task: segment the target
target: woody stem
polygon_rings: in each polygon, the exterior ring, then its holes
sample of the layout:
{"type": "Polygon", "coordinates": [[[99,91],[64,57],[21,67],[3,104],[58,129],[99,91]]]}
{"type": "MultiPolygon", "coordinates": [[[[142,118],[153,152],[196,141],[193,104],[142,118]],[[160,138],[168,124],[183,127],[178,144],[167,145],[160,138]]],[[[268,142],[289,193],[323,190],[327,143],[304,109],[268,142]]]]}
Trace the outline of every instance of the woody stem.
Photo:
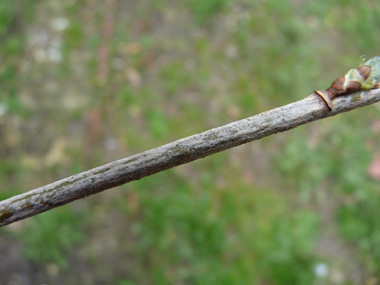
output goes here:
{"type": "Polygon", "coordinates": [[[302,100],[261,113],[257,115],[175,141],[171,143],[86,171],[4,200],[0,202],[0,227],[71,202],[116,186],[154,174],[176,166],[190,162],[227,149],[280,132],[285,131],[310,122],[339,114],[380,101],[380,89],[368,91],[363,91],[344,96],[338,96],[334,101],[334,110],[330,111],[319,95],[313,94],[302,100]]]}

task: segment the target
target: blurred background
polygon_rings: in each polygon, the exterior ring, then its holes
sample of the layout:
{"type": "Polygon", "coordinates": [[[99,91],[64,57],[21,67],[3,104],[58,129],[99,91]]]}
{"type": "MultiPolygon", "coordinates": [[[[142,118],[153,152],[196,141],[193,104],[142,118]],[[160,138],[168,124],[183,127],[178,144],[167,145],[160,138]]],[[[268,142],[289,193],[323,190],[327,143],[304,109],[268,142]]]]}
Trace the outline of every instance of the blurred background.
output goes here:
{"type": "MultiPolygon", "coordinates": [[[[333,80],[359,64],[362,54],[369,58],[380,54],[380,3],[376,0],[309,1],[305,0],[139,0],[91,0],[83,1],[33,0],[0,0],[0,199],[4,199],[85,170],[200,132],[304,98],[317,89],[327,88],[333,80]]],[[[0,284],[308,284],[378,284],[380,273],[380,198],[379,193],[380,165],[380,105],[374,105],[316,122],[217,154],[104,192],[5,227],[0,230],[0,284]]]]}

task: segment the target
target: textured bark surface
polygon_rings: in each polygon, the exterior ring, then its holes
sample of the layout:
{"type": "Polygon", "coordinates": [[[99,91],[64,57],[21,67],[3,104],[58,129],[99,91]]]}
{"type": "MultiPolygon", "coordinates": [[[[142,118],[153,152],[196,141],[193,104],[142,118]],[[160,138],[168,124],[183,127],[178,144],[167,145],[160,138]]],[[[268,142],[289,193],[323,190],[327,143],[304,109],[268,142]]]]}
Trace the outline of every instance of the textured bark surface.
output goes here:
{"type": "Polygon", "coordinates": [[[319,95],[313,94],[302,100],[244,119],[188,137],[170,143],[87,171],[69,177],[10,198],[0,202],[0,227],[37,214],[102,191],[131,181],[140,179],[144,177],[233,147],[277,133],[282,132],[313,121],[331,116],[380,101],[380,89],[375,90],[358,92],[349,95],[338,97],[334,100],[334,107],[331,112],[319,95]]]}

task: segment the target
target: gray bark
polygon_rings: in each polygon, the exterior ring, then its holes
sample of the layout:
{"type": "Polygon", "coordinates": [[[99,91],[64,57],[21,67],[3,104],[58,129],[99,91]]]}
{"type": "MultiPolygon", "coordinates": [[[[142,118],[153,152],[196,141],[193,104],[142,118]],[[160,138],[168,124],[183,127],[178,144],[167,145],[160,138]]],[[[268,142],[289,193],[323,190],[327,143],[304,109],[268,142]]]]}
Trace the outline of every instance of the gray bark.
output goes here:
{"type": "Polygon", "coordinates": [[[313,94],[302,100],[261,113],[257,115],[178,140],[162,146],[80,173],[7,199],[0,202],[0,227],[71,202],[76,200],[131,181],[140,179],[144,177],[230,148],[280,132],[285,131],[310,122],[332,116],[380,101],[380,89],[368,91],[361,91],[334,99],[334,108],[331,112],[324,101],[317,95],[313,94]]]}

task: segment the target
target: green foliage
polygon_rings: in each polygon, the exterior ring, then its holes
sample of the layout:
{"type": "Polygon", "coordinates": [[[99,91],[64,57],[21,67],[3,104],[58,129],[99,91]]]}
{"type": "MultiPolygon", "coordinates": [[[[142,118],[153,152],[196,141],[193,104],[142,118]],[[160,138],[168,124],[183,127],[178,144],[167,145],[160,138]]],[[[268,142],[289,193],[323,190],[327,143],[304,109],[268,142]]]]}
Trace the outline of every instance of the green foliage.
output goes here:
{"type": "Polygon", "coordinates": [[[363,252],[362,261],[372,272],[380,272],[380,267],[378,261],[380,257],[380,252],[379,248],[380,244],[380,223],[375,214],[380,204],[380,200],[376,192],[377,188],[374,188],[372,194],[365,198],[358,200],[355,204],[342,205],[338,213],[338,219],[342,235],[349,241],[356,246],[363,252]]]}
{"type": "Polygon", "coordinates": [[[268,278],[272,279],[279,284],[310,284],[314,279],[312,268],[314,261],[311,254],[313,249],[315,240],[318,238],[318,216],[312,212],[298,212],[293,217],[280,219],[274,225],[272,234],[273,238],[268,244],[268,250],[262,259],[264,270],[268,270],[268,278]]]}
{"type": "Polygon", "coordinates": [[[353,20],[348,20],[346,15],[352,14],[352,10],[348,6],[342,9],[342,15],[344,20],[339,23],[341,27],[345,33],[351,32],[355,34],[359,48],[363,50],[374,48],[376,46],[380,43],[380,40],[376,36],[376,32],[380,27],[380,15],[378,11],[373,12],[374,10],[372,3],[358,7],[357,7],[355,12],[356,16],[353,20]]]}
{"type": "Polygon", "coordinates": [[[38,263],[43,263],[53,262],[64,269],[68,268],[68,264],[66,260],[66,254],[73,246],[84,241],[85,236],[82,227],[82,219],[80,215],[71,212],[66,208],[60,208],[39,215],[29,220],[29,222],[26,228],[22,233],[20,237],[24,244],[24,253],[26,257],[38,263]]]}
{"type": "MultiPolygon", "coordinates": [[[[373,153],[365,144],[373,136],[367,128],[368,124],[365,120],[359,120],[353,121],[353,116],[357,117],[358,114],[347,114],[345,118],[336,119],[329,132],[320,138],[320,144],[311,147],[307,140],[300,137],[303,131],[296,131],[296,140],[286,145],[284,152],[278,156],[278,167],[291,185],[298,185],[304,200],[309,200],[313,196],[318,196],[318,192],[323,190],[323,186],[329,180],[335,192],[329,194],[333,200],[339,199],[341,203],[337,205],[336,221],[344,238],[363,252],[362,261],[370,272],[380,272],[380,268],[375,260],[380,259],[380,252],[375,249],[379,247],[380,224],[376,218],[376,210],[380,205],[377,193],[378,184],[368,178],[367,169],[373,153]],[[355,134],[351,134],[351,128],[345,126],[349,123],[355,130],[355,134]]],[[[374,113],[366,113],[369,115],[374,113]]]]}
{"type": "MultiPolygon", "coordinates": [[[[312,270],[313,260],[311,254],[315,240],[318,236],[318,217],[315,213],[303,211],[290,215],[291,209],[278,193],[267,189],[252,188],[244,183],[237,184],[232,181],[222,189],[215,188],[213,182],[220,173],[210,174],[205,173],[197,184],[199,191],[194,191],[191,183],[173,171],[168,171],[135,183],[139,193],[141,224],[136,225],[135,232],[140,238],[138,245],[139,263],[146,265],[138,270],[152,272],[148,275],[135,272],[134,275],[144,276],[143,281],[148,283],[171,284],[181,282],[188,282],[194,284],[246,284],[254,281],[270,281],[276,284],[302,284],[309,283],[314,279],[312,270]],[[234,192],[229,190],[233,184],[234,192]],[[244,219],[248,215],[250,219],[244,219]]],[[[132,210],[122,210],[129,216],[134,214],[132,210]]],[[[222,156],[217,161],[223,162],[222,156]]],[[[119,204],[124,208],[126,204],[119,204]]]]}
{"type": "Polygon", "coordinates": [[[178,96],[179,91],[185,86],[189,85],[191,79],[190,75],[186,70],[186,66],[184,62],[180,61],[174,61],[169,63],[161,69],[160,76],[163,79],[164,89],[168,96],[178,96]]]}
{"type": "Polygon", "coordinates": [[[323,179],[331,178],[342,193],[353,194],[360,196],[365,195],[368,191],[363,185],[371,185],[366,176],[366,170],[371,154],[370,150],[364,147],[356,147],[365,145],[366,138],[370,136],[368,129],[366,128],[367,122],[363,121],[352,122],[353,113],[340,120],[335,118],[335,123],[327,134],[320,138],[320,143],[312,147],[307,139],[301,137],[304,133],[296,130],[294,135],[297,139],[285,146],[285,150],[277,155],[279,168],[293,185],[297,184],[301,186],[302,191],[314,192],[315,187],[318,187],[323,179]],[[353,136],[349,128],[343,128],[341,126],[349,122],[355,129],[355,135],[353,136]],[[300,181],[300,177],[307,177],[307,178],[300,181]]]}
{"type": "Polygon", "coordinates": [[[4,50],[5,53],[9,55],[17,55],[21,52],[23,43],[23,40],[18,37],[9,37],[5,43],[4,50]]]}
{"type": "Polygon", "coordinates": [[[18,3],[18,1],[6,0],[0,2],[0,38],[3,36],[10,30],[14,23],[15,17],[17,13],[18,3]]]}
{"type": "Polygon", "coordinates": [[[83,34],[81,25],[77,22],[73,22],[75,23],[71,23],[65,33],[65,43],[71,48],[79,47],[83,40],[83,34]]]}
{"type": "Polygon", "coordinates": [[[191,7],[198,22],[203,22],[207,20],[214,14],[221,10],[225,7],[229,0],[191,0],[190,3],[191,7]]]}
{"type": "Polygon", "coordinates": [[[164,115],[164,113],[158,110],[151,110],[148,114],[147,116],[149,128],[150,132],[157,138],[162,138],[160,139],[167,137],[169,133],[168,128],[167,121],[164,115]]]}
{"type": "Polygon", "coordinates": [[[136,283],[131,282],[127,280],[121,280],[115,284],[120,285],[135,285],[136,283]]]}

